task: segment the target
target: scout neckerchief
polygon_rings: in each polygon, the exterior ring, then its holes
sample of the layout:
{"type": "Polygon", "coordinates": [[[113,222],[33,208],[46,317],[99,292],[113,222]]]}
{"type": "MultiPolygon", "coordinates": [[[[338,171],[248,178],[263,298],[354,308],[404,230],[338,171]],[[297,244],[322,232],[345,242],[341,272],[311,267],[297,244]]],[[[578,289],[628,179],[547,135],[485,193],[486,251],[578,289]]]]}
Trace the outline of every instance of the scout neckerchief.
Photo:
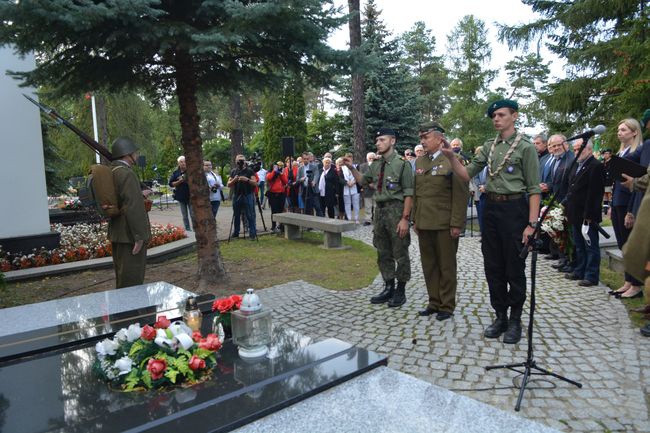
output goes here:
{"type": "Polygon", "coordinates": [[[503,168],[509,161],[510,157],[516,148],[523,137],[523,134],[519,133],[516,137],[513,143],[508,150],[505,155],[503,159],[494,172],[492,169],[492,160],[497,142],[500,139],[498,134],[493,142],[489,153],[487,162],[489,175],[492,178],[496,176],[503,168]]]}

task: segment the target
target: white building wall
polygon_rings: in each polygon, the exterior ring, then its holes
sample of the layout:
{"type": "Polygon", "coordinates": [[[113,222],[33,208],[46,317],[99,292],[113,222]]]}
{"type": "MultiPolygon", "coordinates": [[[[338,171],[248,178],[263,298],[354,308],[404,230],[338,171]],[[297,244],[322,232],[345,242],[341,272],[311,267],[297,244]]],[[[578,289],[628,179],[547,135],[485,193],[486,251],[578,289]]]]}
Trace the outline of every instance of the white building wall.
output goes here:
{"type": "Polygon", "coordinates": [[[50,231],[45,176],[40,116],[38,108],[21,95],[25,93],[37,99],[30,88],[22,88],[18,86],[20,82],[5,74],[7,70],[20,71],[32,70],[35,66],[34,56],[29,55],[24,58],[17,57],[10,47],[0,47],[0,229],[0,238],[4,238],[42,234],[50,231]]]}

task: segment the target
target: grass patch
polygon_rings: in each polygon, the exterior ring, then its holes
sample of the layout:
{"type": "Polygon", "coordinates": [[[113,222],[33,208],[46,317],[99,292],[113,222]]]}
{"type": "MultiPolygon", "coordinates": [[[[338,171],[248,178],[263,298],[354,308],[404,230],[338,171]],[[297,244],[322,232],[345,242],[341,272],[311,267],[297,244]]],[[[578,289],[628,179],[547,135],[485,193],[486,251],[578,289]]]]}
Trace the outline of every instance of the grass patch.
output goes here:
{"type": "MultiPolygon", "coordinates": [[[[607,260],[602,258],[600,269],[600,280],[611,289],[616,290],[624,285],[624,274],[609,269],[607,260]]],[[[640,307],[646,304],[644,297],[631,299],[621,299],[627,310],[632,323],[636,326],[641,327],[648,323],[643,314],[630,311],[635,308],[640,307]]]]}
{"type": "Polygon", "coordinates": [[[323,241],[323,233],[304,232],[302,240],[289,240],[276,236],[259,236],[259,242],[240,239],[228,243],[220,242],[221,253],[225,261],[240,264],[247,263],[266,276],[266,280],[258,282],[262,288],[300,279],[332,290],[350,290],[362,288],[370,284],[377,274],[375,249],[360,241],[343,238],[343,244],[352,248],[339,250],[330,250],[321,248],[323,241]]]}

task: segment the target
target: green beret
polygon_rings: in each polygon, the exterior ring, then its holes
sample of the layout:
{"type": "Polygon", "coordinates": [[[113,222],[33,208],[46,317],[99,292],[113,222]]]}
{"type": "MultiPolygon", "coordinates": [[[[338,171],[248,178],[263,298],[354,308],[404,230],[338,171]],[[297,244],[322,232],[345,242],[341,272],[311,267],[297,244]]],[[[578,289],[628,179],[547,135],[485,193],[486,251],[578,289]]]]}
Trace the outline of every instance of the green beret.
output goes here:
{"type": "Polygon", "coordinates": [[[644,127],[645,127],[648,121],[650,121],[650,109],[645,110],[645,111],[641,120],[641,126],[644,127]]]}
{"type": "Polygon", "coordinates": [[[421,137],[431,132],[435,131],[439,132],[443,134],[445,133],[445,130],[438,124],[434,122],[429,122],[422,124],[419,128],[419,133],[420,137],[421,137]]]}
{"type": "Polygon", "coordinates": [[[488,107],[487,112],[487,117],[492,118],[495,111],[501,108],[510,108],[514,110],[514,111],[518,111],[519,107],[517,102],[513,100],[507,99],[503,99],[491,103],[488,107]]]}

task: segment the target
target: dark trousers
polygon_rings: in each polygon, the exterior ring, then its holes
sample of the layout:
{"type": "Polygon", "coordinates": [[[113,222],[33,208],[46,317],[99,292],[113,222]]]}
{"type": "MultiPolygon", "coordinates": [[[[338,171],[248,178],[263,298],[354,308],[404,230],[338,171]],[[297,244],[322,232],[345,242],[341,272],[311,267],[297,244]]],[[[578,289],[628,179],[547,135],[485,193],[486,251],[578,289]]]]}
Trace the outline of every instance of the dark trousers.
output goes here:
{"type": "Polygon", "coordinates": [[[145,275],[146,255],[147,245],[145,244],[137,255],[132,254],[134,244],[128,243],[121,243],[111,242],[112,256],[116,278],[116,288],[128,287],[143,284],[145,275]]]}
{"type": "Polygon", "coordinates": [[[484,210],[481,245],[484,261],[484,269],[489,288],[491,305],[496,312],[505,313],[508,307],[512,308],[511,317],[519,318],[526,296],[525,260],[519,256],[523,245],[521,241],[523,232],[528,222],[528,205],[525,198],[515,200],[498,202],[487,199],[484,210]]]}
{"type": "Polygon", "coordinates": [[[303,197],[305,205],[305,214],[311,215],[315,212],[316,216],[323,216],[322,209],[320,205],[320,196],[316,193],[314,193],[312,189],[310,187],[306,188],[303,197]]]}
{"type": "Polygon", "coordinates": [[[600,260],[599,233],[591,224],[588,233],[590,241],[590,245],[587,244],[581,232],[582,224],[572,224],[571,228],[576,252],[576,262],[573,271],[573,273],[582,279],[597,283],[599,282],[600,260]]]}
{"type": "MultiPolygon", "coordinates": [[[[286,196],[283,192],[278,193],[270,192],[269,193],[268,199],[272,214],[282,213],[284,209],[285,198],[286,196]]],[[[276,225],[276,222],[272,220],[272,229],[275,229],[276,225]]]]}
{"type": "Polygon", "coordinates": [[[477,217],[479,225],[479,229],[482,233],[483,221],[483,219],[485,204],[487,197],[485,194],[481,194],[481,195],[478,201],[475,201],[476,208],[477,212],[477,217]]]}
{"type": "MultiPolygon", "coordinates": [[[[625,227],[624,222],[625,216],[627,212],[627,206],[612,206],[611,216],[612,224],[614,230],[618,248],[622,250],[623,246],[627,241],[627,240],[632,230],[625,227]]],[[[625,281],[630,283],[635,286],[643,286],[642,282],[636,279],[629,274],[625,272],[625,281]]]]}
{"type": "Polygon", "coordinates": [[[216,217],[218,210],[220,206],[220,201],[216,200],[210,202],[213,215],[213,217],[216,217]]]}
{"type": "Polygon", "coordinates": [[[238,236],[240,231],[240,226],[241,214],[243,213],[248,223],[249,236],[252,238],[256,238],[255,211],[254,202],[255,198],[253,193],[248,194],[242,194],[235,197],[232,202],[233,208],[234,227],[233,234],[234,238],[238,236]]]}

